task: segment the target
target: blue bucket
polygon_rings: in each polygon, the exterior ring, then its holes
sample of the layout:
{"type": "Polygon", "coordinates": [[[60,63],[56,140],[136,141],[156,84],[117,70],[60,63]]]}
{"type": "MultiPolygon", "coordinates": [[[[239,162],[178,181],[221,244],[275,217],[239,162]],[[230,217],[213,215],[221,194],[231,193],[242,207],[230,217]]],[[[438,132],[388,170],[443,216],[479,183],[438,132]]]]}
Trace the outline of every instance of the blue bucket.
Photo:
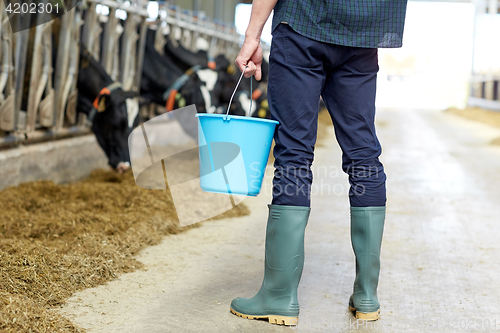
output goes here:
{"type": "Polygon", "coordinates": [[[198,132],[200,179],[200,185],[203,191],[228,194],[234,194],[252,196],[256,196],[260,193],[262,181],[265,171],[276,126],[278,122],[273,120],[218,114],[204,114],[197,114],[198,120],[198,132]]]}

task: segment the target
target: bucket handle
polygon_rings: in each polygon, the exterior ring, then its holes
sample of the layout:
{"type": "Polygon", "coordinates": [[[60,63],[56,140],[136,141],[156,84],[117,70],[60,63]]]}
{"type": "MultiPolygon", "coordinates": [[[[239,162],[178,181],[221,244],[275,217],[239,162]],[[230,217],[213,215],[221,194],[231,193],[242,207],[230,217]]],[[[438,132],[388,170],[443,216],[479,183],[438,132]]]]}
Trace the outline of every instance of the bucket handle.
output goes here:
{"type": "MultiPolygon", "coordinates": [[[[224,118],[224,120],[228,120],[228,115],[233,98],[236,92],[243,77],[245,71],[248,67],[248,65],[246,65],[238,81],[234,91],[233,92],[229,102],[226,114],[224,118]]],[[[249,109],[251,113],[252,107],[252,91],[252,81],[250,77],[250,107],[249,109]]]]}

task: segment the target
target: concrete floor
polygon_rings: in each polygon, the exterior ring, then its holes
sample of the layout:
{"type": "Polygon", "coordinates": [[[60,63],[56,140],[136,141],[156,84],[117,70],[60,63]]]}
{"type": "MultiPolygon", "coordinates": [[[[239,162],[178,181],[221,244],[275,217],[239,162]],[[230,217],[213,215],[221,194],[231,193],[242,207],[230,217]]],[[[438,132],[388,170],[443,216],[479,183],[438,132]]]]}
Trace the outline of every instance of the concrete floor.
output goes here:
{"type": "Polygon", "coordinates": [[[333,137],[318,148],[315,163],[315,183],[311,217],[306,232],[306,261],[299,291],[301,310],[298,327],[293,328],[271,325],[264,321],[253,321],[234,316],[229,311],[230,301],[237,296],[252,296],[260,286],[263,274],[264,239],[270,188],[268,182],[261,196],[244,200],[253,213],[246,217],[204,223],[202,227],[168,237],[160,244],[146,249],[137,258],[146,264],[147,270],[124,275],[107,285],[77,293],[62,311],[78,324],[92,332],[265,332],[314,331],[337,332],[358,331],[381,332],[423,332],[460,331],[485,332],[500,331],[500,259],[500,146],[488,145],[495,138],[500,137],[500,130],[441,112],[406,110],[381,110],[377,116],[378,134],[384,148],[382,159],[388,175],[388,208],[382,251],[382,266],[379,290],[382,318],[371,328],[357,323],[348,310],[348,303],[354,277],[354,259],[349,236],[349,216],[347,179],[340,169],[340,151],[333,137]]]}

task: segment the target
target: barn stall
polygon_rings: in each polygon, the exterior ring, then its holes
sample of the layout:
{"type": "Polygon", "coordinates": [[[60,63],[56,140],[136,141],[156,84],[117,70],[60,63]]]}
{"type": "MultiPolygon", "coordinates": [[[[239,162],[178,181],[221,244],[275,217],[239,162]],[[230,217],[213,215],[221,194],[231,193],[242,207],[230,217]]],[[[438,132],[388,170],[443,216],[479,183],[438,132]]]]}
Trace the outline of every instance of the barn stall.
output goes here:
{"type": "MultiPolygon", "coordinates": [[[[70,181],[85,177],[94,167],[103,166],[103,159],[97,148],[81,149],[82,155],[62,161],[53,156],[45,161],[38,156],[36,166],[29,166],[29,159],[23,159],[20,155],[12,160],[9,156],[18,155],[19,151],[30,150],[35,154],[39,148],[32,148],[31,144],[44,141],[51,143],[50,150],[58,148],[65,157],[70,149],[68,142],[55,141],[62,138],[82,136],[79,140],[72,140],[70,145],[92,146],[91,130],[85,114],[77,111],[78,91],[77,87],[80,40],[104,68],[111,78],[127,90],[139,93],[144,53],[146,30],[151,28],[156,30],[156,48],[161,54],[166,35],[172,31],[186,48],[195,51],[197,38],[202,36],[209,46],[208,52],[212,56],[222,53],[231,59],[236,56],[241,36],[235,33],[234,26],[210,20],[200,12],[182,10],[177,6],[162,5],[155,20],[148,17],[147,2],[84,1],[60,18],[14,34],[8,20],[8,14],[2,5],[1,43],[0,48],[2,63],[0,70],[0,146],[7,162],[1,172],[0,188],[18,184],[21,180],[50,179],[57,181],[70,181]],[[54,167],[64,168],[68,170],[47,176],[54,167]]],[[[157,114],[157,107],[150,105],[141,109],[142,118],[146,120],[157,114]]]]}

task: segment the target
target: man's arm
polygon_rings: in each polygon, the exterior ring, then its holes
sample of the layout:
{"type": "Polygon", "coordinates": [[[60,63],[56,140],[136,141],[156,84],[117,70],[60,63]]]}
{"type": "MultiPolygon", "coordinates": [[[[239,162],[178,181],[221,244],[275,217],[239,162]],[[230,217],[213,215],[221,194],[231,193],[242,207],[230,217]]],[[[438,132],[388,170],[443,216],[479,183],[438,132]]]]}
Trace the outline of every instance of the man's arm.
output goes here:
{"type": "Polygon", "coordinates": [[[238,68],[239,68],[242,72],[247,64],[248,66],[244,76],[248,78],[255,74],[255,78],[260,81],[261,77],[261,67],[263,55],[261,46],[260,45],[260,39],[263,28],[267,20],[277,1],[278,0],[253,0],[250,22],[245,34],[245,41],[235,61],[238,68]]]}

